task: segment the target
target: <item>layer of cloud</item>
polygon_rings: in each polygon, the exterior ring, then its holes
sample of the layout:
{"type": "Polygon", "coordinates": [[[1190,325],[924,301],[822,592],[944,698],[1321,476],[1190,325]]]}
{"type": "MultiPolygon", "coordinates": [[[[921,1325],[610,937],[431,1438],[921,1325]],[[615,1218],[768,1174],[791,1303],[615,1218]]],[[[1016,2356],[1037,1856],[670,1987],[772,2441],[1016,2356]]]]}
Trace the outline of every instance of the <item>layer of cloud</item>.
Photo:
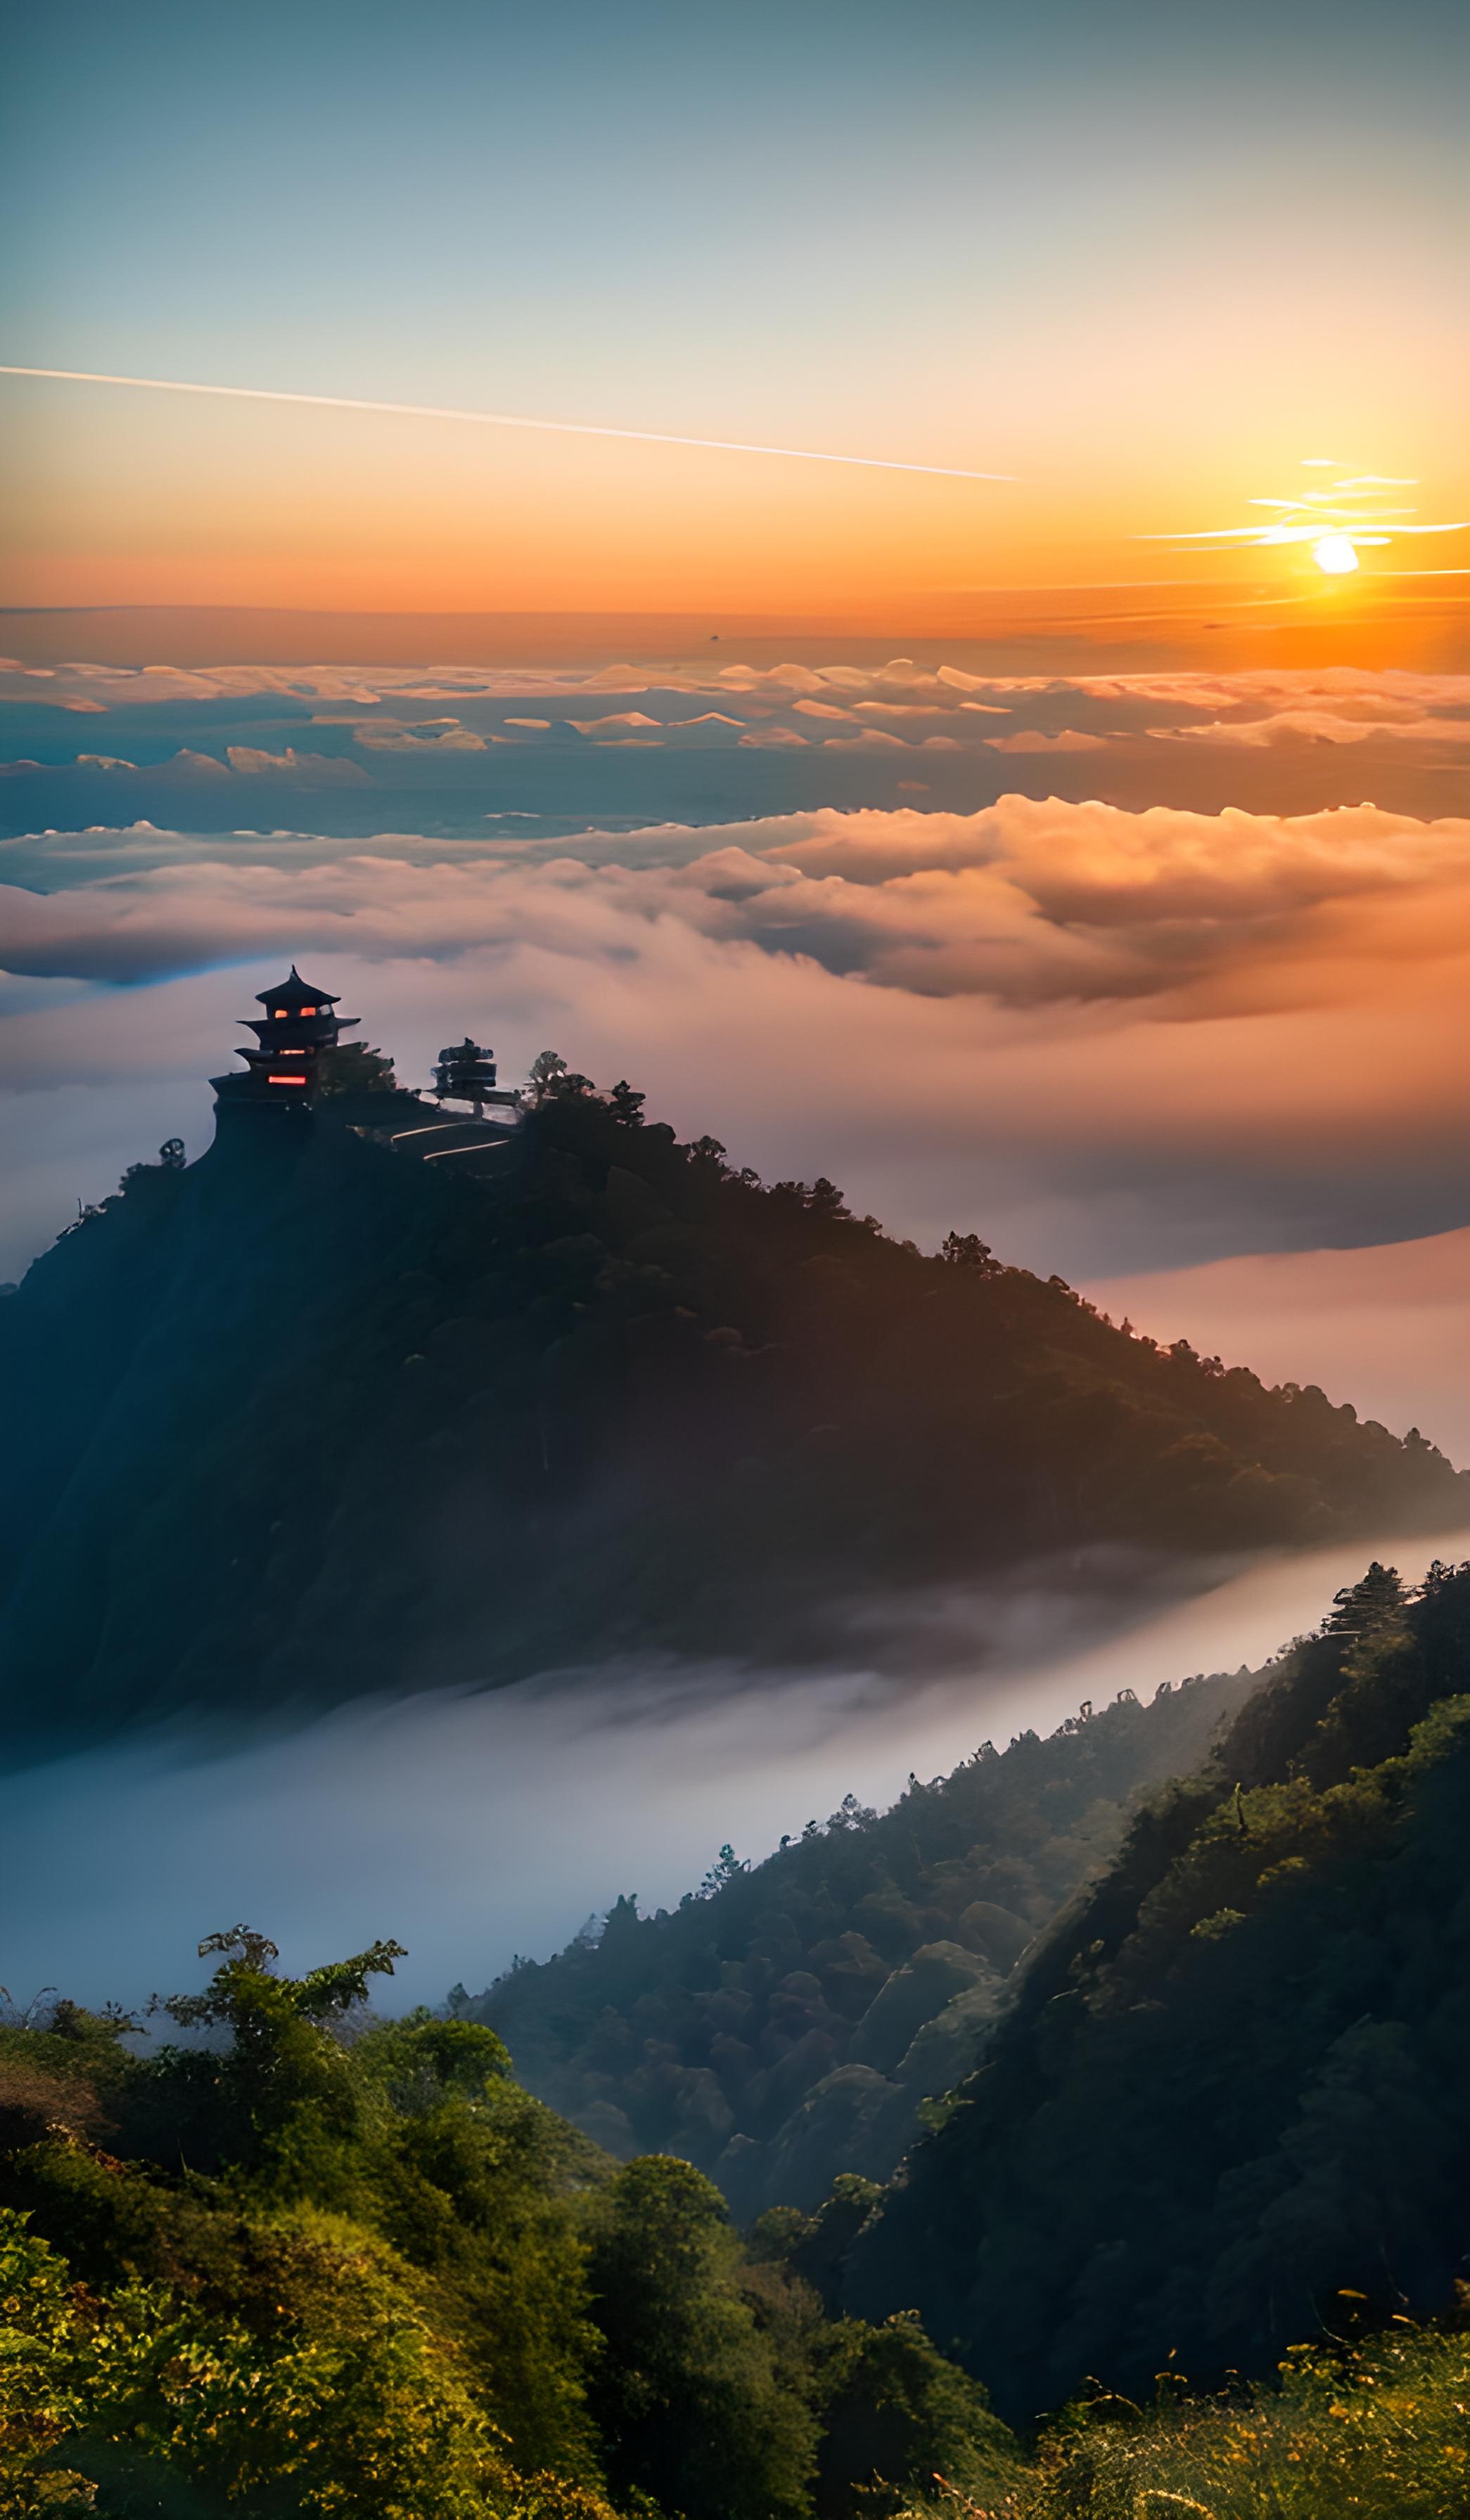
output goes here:
{"type": "Polygon", "coordinates": [[[1373,1549],[1416,1579],[1433,1553],[1464,1554],[1470,1534],[1452,1531],[1436,1541],[1364,1543],[1199,1577],[1211,1589],[1159,1608],[1144,1588],[1136,1625],[1088,1639],[1070,1566],[1073,1619],[1030,1569],[1007,1597],[961,1604],[982,1634],[999,1621],[1006,1642],[988,1664],[923,1688],[883,1679],[860,1662],[834,1677],[635,1658],[479,1695],[435,1694],[345,1711],[281,1737],[263,1732],[233,1747],[174,1734],[73,1757],[28,1773],[0,1846],[9,1981],[22,2002],[46,1983],[84,2002],[142,2004],[153,1986],[188,1982],[197,1932],[216,1918],[267,1916],[292,1969],[390,1931],[409,1946],[389,1994],[392,2003],[438,2002],[454,1981],[482,1986],[520,1952],[546,1957],[620,1893],[636,1892],[645,1912],[676,1901],[726,1840],[757,1860],[854,1790],[864,1803],[891,1804],[912,1769],[931,1776],[1027,1727],[1048,1732],[1084,1699],[1104,1705],[1125,1687],[1144,1697],[1193,1672],[1259,1666],[1291,1636],[1316,1624],[1339,1586],[1356,1579],[1373,1549]]]}
{"type": "Polygon", "coordinates": [[[1420,823],[1366,807],[1298,818],[1123,810],[1014,796],[970,817],[922,812],[822,813],[702,832],[700,853],[682,865],[641,863],[645,834],[625,834],[612,862],[574,853],[531,863],[494,848],[445,859],[349,855],[305,867],[208,860],[130,868],[54,892],[0,889],[0,964],[22,974],[127,981],[274,949],[452,959],[474,948],[536,944],[610,952],[670,920],[712,940],[808,959],[832,972],[925,996],[976,996],[1016,1008],[1068,1003],[1096,1010],[1143,1000],[1169,1020],[1399,998],[1407,969],[1416,989],[1449,965],[1463,968],[1470,904],[1470,819],[1420,823]]]}
{"type": "Polygon", "coordinates": [[[768,1176],[827,1172],[896,1230],[935,1242],[950,1225],[979,1229],[1010,1256],[1072,1276],[1324,1241],[1387,1241],[1463,1219],[1464,1010],[1470,967],[1470,822],[1422,823],[1365,808],[1299,818],[1148,812],[1012,797],[977,815],[819,812],[712,831],[587,834],[561,850],[388,839],[370,853],[292,838],[242,838],[228,859],[151,828],[50,843],[64,888],[0,892],[0,961],[32,992],[2,1026],[14,1144],[10,1272],[127,1161],[177,1129],[196,1147],[209,1126],[207,1091],[252,994],[295,959],[339,992],[412,1079],[425,1077],[437,1043],[468,1028],[494,1041],[510,1075],[550,1043],[595,1077],[632,1076],[684,1135],[711,1130],[768,1176]]]}
{"type": "Polygon", "coordinates": [[[717,665],[695,669],[52,669],[0,676],[0,713],[43,765],[7,786],[50,830],[0,845],[0,944],[11,1141],[9,1273],[128,1161],[179,1128],[197,1148],[209,1128],[207,1077],[225,1063],[234,1015],[283,964],[307,955],[417,1078],[439,1042],[467,1027],[495,1040],[509,1073],[550,1042],[593,1075],[631,1074],[683,1133],[711,1129],[768,1175],[827,1172],[896,1230],[927,1239],[972,1225],[1026,1264],[1077,1276],[1324,1242],[1393,1241],[1463,1222],[1463,1021],[1470,903],[1470,819],[1445,811],[1470,712],[1470,679],[1348,673],[993,679],[943,663],[717,665]],[[1384,794],[1415,804],[1268,812],[1284,798],[1384,794]],[[68,828],[66,781],[89,783],[68,828]]]}
{"type": "Polygon", "coordinates": [[[464,839],[498,813],[537,816],[545,832],[660,821],[720,823],[822,803],[892,806],[916,793],[941,808],[970,808],[1012,788],[1120,804],[1314,809],[1373,799],[1423,818],[1442,813],[1470,749],[1470,677],[1348,671],[1002,678],[900,657],[879,664],[720,664],[710,658],[667,666],[512,668],[251,667],[128,669],[94,665],[0,669],[0,835],[179,816],[178,795],[194,793],[200,830],[247,818],[229,806],[229,784],[264,783],[302,801],[277,818],[299,823],[314,809],[345,836],[416,822],[464,839]]]}
{"type": "MultiPolygon", "coordinates": [[[[1470,677],[1398,672],[1375,675],[1349,669],[1212,675],[1188,672],[1063,679],[986,677],[897,657],[880,665],[679,665],[524,669],[458,667],[436,669],[432,681],[414,669],[359,666],[174,668],[75,665],[36,670],[0,660],[0,702],[86,712],[249,701],[394,707],[408,700],[452,700],[489,712],[528,698],[570,703],[560,723],[585,738],[620,730],[666,735],[690,724],[741,727],[778,711],[860,725],[880,717],[902,742],[946,727],[958,740],[1018,749],[1034,735],[1052,747],[1081,740],[1173,736],[1230,744],[1268,742],[1273,724],[1298,741],[1363,742],[1391,732],[1399,742],[1462,744],[1470,738],[1470,677]],[[575,714],[576,704],[637,697],[659,707],[575,714]],[[981,717],[1015,715],[1037,721],[1007,735],[973,723],[981,717]],[[679,704],[690,698],[720,698],[726,709],[692,716],[679,704]],[[1118,714],[1118,725],[1097,724],[1100,709],[1118,714]]],[[[396,720],[356,729],[358,742],[379,748],[400,748],[396,740],[464,746],[480,721],[455,718],[417,724],[396,720]]]]}
{"type": "Polygon", "coordinates": [[[465,727],[458,719],[447,718],[415,724],[405,724],[391,720],[371,722],[353,727],[353,742],[365,749],[382,751],[420,752],[426,749],[483,752],[486,747],[484,736],[465,727]]]}
{"type": "Polygon", "coordinates": [[[299,752],[289,744],[283,753],[233,743],[226,748],[230,770],[242,776],[289,777],[308,784],[349,784],[363,781],[367,774],[355,763],[316,753],[299,752]]]}

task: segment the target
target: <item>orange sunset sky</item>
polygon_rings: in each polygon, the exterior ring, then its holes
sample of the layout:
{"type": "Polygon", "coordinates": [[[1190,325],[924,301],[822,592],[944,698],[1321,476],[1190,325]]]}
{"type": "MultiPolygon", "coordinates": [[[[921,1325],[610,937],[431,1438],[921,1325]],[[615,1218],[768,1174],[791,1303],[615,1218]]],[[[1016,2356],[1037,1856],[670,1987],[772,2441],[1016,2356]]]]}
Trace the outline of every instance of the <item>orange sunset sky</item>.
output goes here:
{"type": "Polygon", "coordinates": [[[62,4],[23,32],[6,171],[15,256],[0,312],[5,364],[399,403],[873,459],[869,466],[18,376],[0,376],[10,483],[0,598],[10,608],[197,606],[431,613],[619,611],[961,631],[1008,591],[1088,590],[1111,617],[1156,607],[1184,625],[1251,619],[1368,662],[1451,663],[1461,651],[1470,534],[1420,531],[1470,515],[1462,151],[1451,70],[1465,26],[1449,9],[1203,13],[964,6],[677,12],[644,4],[618,21],[574,4],[535,17],[442,2],[407,47],[380,9],[257,10],[231,20],[62,4]],[[1351,584],[1327,583],[1306,548],[1172,539],[1269,521],[1252,500],[1292,497],[1339,476],[1388,475],[1414,533],[1363,552],[1351,584]],[[896,464],[1013,476],[963,480],[896,464]]]}

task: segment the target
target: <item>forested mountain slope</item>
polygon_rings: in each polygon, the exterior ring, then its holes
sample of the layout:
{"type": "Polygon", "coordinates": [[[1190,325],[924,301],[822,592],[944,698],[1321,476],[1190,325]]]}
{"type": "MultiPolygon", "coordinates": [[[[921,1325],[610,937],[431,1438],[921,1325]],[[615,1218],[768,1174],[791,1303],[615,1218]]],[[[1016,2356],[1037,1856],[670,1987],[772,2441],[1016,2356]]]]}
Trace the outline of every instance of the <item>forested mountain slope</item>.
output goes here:
{"type": "Polygon", "coordinates": [[[1242,1709],[1206,1770],[1157,1796],[1097,1886],[1032,1958],[1011,2009],[942,2125],[923,2139],[853,2249],[843,2295],[851,2306],[917,2305],[935,2336],[961,2353],[1014,2418],[1061,2402],[1090,2374],[1130,2396],[1148,2393],[1170,2354],[1195,2378],[1269,2370],[1284,2347],[1333,2321],[1340,2287],[1382,2317],[1444,2311],[1470,2251],[1470,1568],[1433,1570],[1418,1599],[1405,1600],[1392,1573],[1375,1567],[1316,1639],[1297,1648],[1242,1709]]]}
{"type": "MultiPolygon", "coordinates": [[[[1466,1482],[1412,1431],[1403,1441],[1309,1389],[1264,1390],[1253,1375],[1115,1329],[1059,1282],[998,1267],[973,1238],[933,1260],[849,1215],[831,1184],[759,1186],[708,1142],[681,1148],[625,1088],[605,1099],[570,1079],[533,1110],[496,1179],[452,1180],[376,1139],[386,1097],[344,1098],[304,1130],[216,1147],[188,1171],[142,1168],[120,1196],[63,1238],[0,1306],[0,1372],[23,1438],[0,1463],[0,1649],[7,1737],[47,1737],[191,1707],[245,1716],[267,1704],[328,1704],[369,1689],[505,1680],[550,1664],[656,1645],[696,1652],[809,1654],[833,1649],[837,1606],[1110,1543],[1177,1556],[1453,1523],[1466,1482]]],[[[905,1658],[915,1650],[898,1616],[864,1651],[905,1658]]]]}
{"type": "Polygon", "coordinates": [[[1017,1958],[1122,1841],[1128,1806],[1142,1788],[1192,1770],[1256,1682],[1246,1673],[1163,1689],[1149,1706],[1127,1697],[1043,1739],[1028,1732],[998,1755],[988,1742],[948,1778],[911,1786],[883,1816],[852,1801],[753,1870],[726,1855],[674,1912],[640,1917],[633,1898],[620,1898],[597,1936],[586,1932],[549,1963],[519,1963],[481,1999],[455,2001],[507,2039],[528,2087],[622,2157],[651,2148],[680,2153],[713,2175],[743,2221],[771,2206],[816,2207],[839,2174],[888,2179],[919,2128],[923,2103],[968,2074],[999,2012],[1017,1958]]]}
{"type": "Polygon", "coordinates": [[[288,1979],[264,1938],[240,1927],[201,1945],[220,1962],[207,1988],[168,2006],[189,2043],[129,2053],[124,2022],[60,2002],[38,2019],[0,2021],[0,2508],[22,2520],[851,2520],[894,2505],[941,2465],[975,2494],[1014,2467],[1014,2448],[976,2385],[939,2356],[916,2323],[827,2320],[806,2285],[742,2248],[710,2182],[673,2158],[619,2166],[517,2088],[494,2034],[464,2021],[369,2019],[360,2001],[400,1953],[393,1943],[288,1979]]]}
{"type": "Polygon", "coordinates": [[[909,2314],[873,2325],[824,2314],[816,2293],[864,2201],[851,2181],[816,2218],[774,2213],[742,2244],[702,2174],[667,2155],[618,2166],[515,2086],[493,2032],[460,2020],[374,2020],[358,2000],[397,1955],[391,1943],[289,1979],[265,1940],[239,1927],[201,1946],[221,1962],[207,1987],[167,2005],[181,2032],[209,2042],[131,2052],[124,2019],[61,2002],[0,2019],[0,2505],[16,2520],[952,2520],[956,2509],[1003,2520],[1119,2520],[1160,2504],[1232,2520],[1463,2520],[1470,2337],[1391,2323],[1354,2335],[1355,2304],[1336,2304],[1336,2332],[1294,2347],[1280,2374],[1211,2403],[1171,2379],[1151,2409],[1089,2392],[1025,2451],[909,2314]]]}
{"type": "MultiPolygon", "coordinates": [[[[1470,1570],[1435,1569],[1415,1602],[1376,1567],[1315,1639],[1246,1694],[1207,1771],[1157,1795],[1111,1868],[1018,1970],[987,2062],[887,2195],[850,2177],[813,2213],[770,2211],[742,2242],[701,2171],[667,2152],[620,2164],[517,2086],[496,2033],[465,2017],[374,2018],[361,2002],[399,1955],[392,1943],[288,1979],[266,1941],[239,1926],[199,1947],[219,1963],[208,1985],[162,2007],[187,2042],[135,2049],[126,2018],[57,2002],[0,2014],[0,2502],[22,2518],[333,2520],[940,2520],[959,2509],[1014,2520],[1117,2520],[1156,2502],[1241,2520],[1356,2511],[1373,2520],[1461,2520],[1466,2477],[1464,2333],[1414,2330],[1410,2317],[1447,2306],[1468,2230],[1466,1783],[1470,1783],[1470,1570]],[[1057,2413],[1026,2449],[910,2310],[914,2297],[1000,2400],[1057,2413]],[[1230,2362],[1237,2368],[1217,2400],[1187,2387],[1230,2362]]],[[[889,1817],[895,1872],[901,1827],[930,1848],[925,1889],[969,1889],[956,1859],[1007,1767],[1010,1834],[1041,1876],[1083,1786],[1114,1792],[1147,1727],[1176,1755],[1229,1691],[1217,1684],[977,1761],[889,1817]]],[[[813,1904],[882,1824],[850,1813],[758,1874],[732,1876],[695,1914],[800,1879],[813,1904]]]]}

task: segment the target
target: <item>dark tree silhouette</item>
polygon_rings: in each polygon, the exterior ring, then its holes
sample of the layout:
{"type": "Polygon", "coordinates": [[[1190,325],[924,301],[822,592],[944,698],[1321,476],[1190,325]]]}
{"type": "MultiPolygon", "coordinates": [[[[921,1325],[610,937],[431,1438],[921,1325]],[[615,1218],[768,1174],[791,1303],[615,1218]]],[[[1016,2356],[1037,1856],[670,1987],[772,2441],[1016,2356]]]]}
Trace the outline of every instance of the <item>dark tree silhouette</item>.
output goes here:
{"type": "Polygon", "coordinates": [[[940,1257],[948,1264],[988,1275],[998,1274],[999,1264],[994,1261],[991,1248],[973,1233],[963,1235],[951,1230],[941,1244],[940,1257]]]}
{"type": "Polygon", "coordinates": [[[396,1090],[397,1084],[392,1058],[363,1043],[341,1043],[320,1055],[317,1064],[316,1095],[326,1099],[360,1093],[389,1093],[396,1090]]]}

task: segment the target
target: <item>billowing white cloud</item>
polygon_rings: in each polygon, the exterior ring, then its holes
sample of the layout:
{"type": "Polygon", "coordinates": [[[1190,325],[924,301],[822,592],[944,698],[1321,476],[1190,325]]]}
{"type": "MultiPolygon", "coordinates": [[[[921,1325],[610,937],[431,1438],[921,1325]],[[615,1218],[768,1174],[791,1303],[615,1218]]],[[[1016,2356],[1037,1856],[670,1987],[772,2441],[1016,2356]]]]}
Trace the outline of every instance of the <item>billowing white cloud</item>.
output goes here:
{"type": "Polygon", "coordinates": [[[380,1034],[427,1061],[446,1022],[514,1033],[521,1058],[552,1041],[591,1074],[635,1074],[688,1130],[711,1128],[762,1166],[851,1177],[864,1203],[908,1229],[976,1222],[1049,1267],[1159,1240],[1173,1258],[1316,1232],[1383,1233],[1408,1199],[1427,1224],[1442,1220],[1464,1131],[1463,1011],[1470,974],[1470,822],[1414,823],[1366,808],[1303,818],[1145,813],[1014,797],[977,816],[824,812],[704,834],[704,852],[682,863],[639,864],[637,834],[605,859],[581,844],[546,861],[495,850],[357,855],[188,861],[151,832],[124,841],[116,873],[45,895],[13,887],[0,895],[0,962],[19,975],[84,984],[80,1000],[22,1007],[5,1024],[8,1074],[30,1092],[96,1084],[159,1056],[157,1005],[183,991],[197,1012],[196,1081],[220,1059],[240,983],[195,977],[120,998],[108,983],[155,981],[243,960],[269,968],[309,954],[380,1034]]]}
{"type": "Polygon", "coordinates": [[[158,770],[89,770],[152,814],[0,847],[23,879],[0,892],[0,960],[21,992],[0,1023],[23,1116],[10,1184],[23,1237],[39,1236],[163,1136],[170,1106],[207,1127],[206,1077],[223,1063],[246,962],[253,989],[307,953],[414,1075],[456,1029],[491,1037],[512,1070],[550,1041],[593,1075],[631,1074],[683,1130],[711,1129],[768,1173],[828,1171],[863,1205],[921,1237],[971,1224],[1033,1266],[1130,1268],[1307,1240],[1393,1239],[1453,1222],[1470,934],[1470,818],[1355,806],[1296,815],[1007,795],[976,812],[815,809],[695,829],[673,820],[548,843],[505,753],[444,764],[465,786],[464,839],[398,832],[387,783],[503,742],[579,756],[592,780],[601,748],[697,742],[763,753],[762,793],[784,751],[798,795],[826,770],[893,797],[963,744],[971,762],[1147,795],[1217,753],[1242,786],[1320,717],[1370,795],[1389,763],[1424,761],[1414,798],[1440,799],[1470,706],[1470,677],[1317,673],[997,680],[897,658],[884,665],[487,670],[338,668],[143,675],[88,666],[9,681],[0,699],[82,698],[134,712],[97,757],[136,758],[139,702],[232,701],[207,734],[233,767],[189,747],[158,770]],[[181,797],[243,782],[230,822],[293,823],[294,831],[191,840],[181,797]],[[274,801],[296,784],[354,782],[332,811],[376,834],[359,842],[323,839],[304,800],[274,801]],[[349,758],[295,752],[286,738],[318,705],[336,714],[349,758]]]}
{"type": "MultiPolygon", "coordinates": [[[[478,946],[671,919],[708,936],[791,953],[881,985],[927,995],[973,995],[1019,1007],[1075,1001],[1098,1008],[1153,1001],[1157,1016],[1193,1020],[1205,1010],[1379,994],[1406,965],[1433,969],[1470,946],[1470,819],[1423,823],[1366,806],[1297,818],[1123,809],[1011,795],[977,814],[821,811],[682,836],[704,843],[685,863],[647,863],[645,844],[673,834],[591,835],[550,862],[463,847],[436,862],[433,842],[292,862],[179,860],[175,852],[46,894],[13,887],[0,894],[0,961],[18,972],[120,980],[291,944],[388,959],[405,953],[450,959],[478,946]]],[[[748,740],[792,742],[789,731],[769,730],[748,740]]],[[[870,729],[860,742],[892,744],[897,740],[870,729]]]]}

